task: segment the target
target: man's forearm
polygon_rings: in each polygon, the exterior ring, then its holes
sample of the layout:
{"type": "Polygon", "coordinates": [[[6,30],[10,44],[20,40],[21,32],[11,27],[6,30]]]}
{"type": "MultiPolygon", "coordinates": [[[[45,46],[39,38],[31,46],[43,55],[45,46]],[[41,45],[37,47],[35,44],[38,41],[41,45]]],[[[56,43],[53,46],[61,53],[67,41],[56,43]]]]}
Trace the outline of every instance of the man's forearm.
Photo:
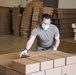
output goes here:
{"type": "Polygon", "coordinates": [[[33,43],[33,41],[29,40],[26,45],[26,49],[29,50],[31,47],[33,43]]]}
{"type": "Polygon", "coordinates": [[[54,44],[54,48],[57,49],[58,48],[60,43],[60,39],[57,39],[54,44]]]}
{"type": "Polygon", "coordinates": [[[31,47],[36,37],[34,36],[30,36],[30,38],[27,43],[26,45],[26,49],[29,50],[31,47]]]}

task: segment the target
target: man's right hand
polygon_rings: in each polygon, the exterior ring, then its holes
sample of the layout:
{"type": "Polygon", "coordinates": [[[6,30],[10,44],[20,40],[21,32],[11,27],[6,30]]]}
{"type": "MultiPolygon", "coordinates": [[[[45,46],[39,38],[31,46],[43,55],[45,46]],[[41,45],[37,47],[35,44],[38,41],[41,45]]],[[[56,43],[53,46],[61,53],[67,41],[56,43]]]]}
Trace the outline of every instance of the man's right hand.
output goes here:
{"type": "Polygon", "coordinates": [[[26,49],[20,53],[20,57],[21,59],[22,55],[27,55],[27,50],[26,49]]]}

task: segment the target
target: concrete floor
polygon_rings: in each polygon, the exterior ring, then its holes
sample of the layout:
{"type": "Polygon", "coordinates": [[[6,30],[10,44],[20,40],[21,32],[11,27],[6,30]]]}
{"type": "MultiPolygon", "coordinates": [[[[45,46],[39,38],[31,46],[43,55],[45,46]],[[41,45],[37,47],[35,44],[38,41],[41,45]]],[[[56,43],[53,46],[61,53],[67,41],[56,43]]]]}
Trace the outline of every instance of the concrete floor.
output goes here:
{"type": "MultiPolygon", "coordinates": [[[[11,35],[0,35],[0,54],[2,54],[14,52],[18,52],[22,51],[25,47],[26,43],[28,39],[26,38],[19,37],[11,35]]],[[[59,47],[58,50],[70,53],[72,53],[76,54],[76,41],[73,40],[73,38],[71,39],[61,39],[61,42],[59,47]]],[[[36,43],[35,41],[31,49],[29,50],[35,50],[35,47],[36,43]]]]}
{"type": "Polygon", "coordinates": [[[76,55],[76,40],[75,42],[73,38],[67,38],[65,39],[61,39],[60,45],[58,49],[58,50],[70,53],[75,53],[76,55]]]}

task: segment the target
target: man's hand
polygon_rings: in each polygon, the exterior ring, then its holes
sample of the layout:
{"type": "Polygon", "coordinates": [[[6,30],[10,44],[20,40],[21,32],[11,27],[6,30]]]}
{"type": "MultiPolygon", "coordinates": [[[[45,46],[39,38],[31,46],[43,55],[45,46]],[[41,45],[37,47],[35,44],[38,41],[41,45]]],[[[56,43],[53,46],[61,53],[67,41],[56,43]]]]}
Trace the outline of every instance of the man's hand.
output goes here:
{"type": "Polygon", "coordinates": [[[57,48],[55,47],[54,46],[53,51],[57,51],[57,48]]]}
{"type": "Polygon", "coordinates": [[[26,49],[20,53],[20,57],[21,59],[22,55],[27,55],[27,50],[26,49]]]}

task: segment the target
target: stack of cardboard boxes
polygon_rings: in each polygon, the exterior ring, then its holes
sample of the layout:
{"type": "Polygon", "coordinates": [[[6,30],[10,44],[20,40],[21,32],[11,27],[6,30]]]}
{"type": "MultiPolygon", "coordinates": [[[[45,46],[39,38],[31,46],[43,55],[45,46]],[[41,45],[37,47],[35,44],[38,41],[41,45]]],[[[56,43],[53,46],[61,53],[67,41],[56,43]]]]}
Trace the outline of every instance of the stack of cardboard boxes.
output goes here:
{"type": "Polygon", "coordinates": [[[48,7],[42,7],[41,9],[41,13],[44,14],[46,13],[52,16],[54,8],[48,7]]]}
{"type": "Polygon", "coordinates": [[[59,51],[55,51],[47,50],[46,51],[42,51],[38,52],[29,51],[27,55],[23,55],[27,58],[19,58],[19,54],[20,54],[19,52],[6,54],[0,55],[1,59],[0,57],[0,75],[76,75],[76,55],[71,54],[59,51]]]}
{"type": "Polygon", "coordinates": [[[39,1],[41,0],[37,0],[35,1],[31,1],[31,2],[27,4],[26,8],[24,10],[22,17],[21,26],[21,30],[20,30],[22,38],[23,37],[29,37],[30,34],[32,29],[36,27],[38,24],[38,19],[39,21],[38,17],[39,19],[40,7],[44,6],[43,5],[43,2],[39,1]]]}
{"type": "Polygon", "coordinates": [[[68,9],[56,8],[55,10],[54,8],[53,21],[54,19],[54,24],[58,25],[58,27],[60,31],[61,38],[69,38],[73,37],[73,33],[72,29],[71,24],[76,22],[76,16],[75,12],[76,14],[76,9],[68,9]]]}
{"type": "Polygon", "coordinates": [[[42,7],[40,10],[40,15],[39,19],[41,20],[42,15],[45,14],[49,14],[52,18],[53,12],[54,9],[50,7],[42,7]]]}
{"type": "Polygon", "coordinates": [[[32,23],[31,27],[31,30],[36,27],[39,23],[39,21],[40,9],[43,5],[43,2],[39,1],[35,1],[34,3],[33,1],[33,10],[32,21],[31,25],[32,23]]]}
{"type": "Polygon", "coordinates": [[[39,16],[39,7],[33,7],[33,11],[32,20],[31,26],[31,30],[35,28],[38,24],[39,16]]]}
{"type": "Polygon", "coordinates": [[[5,34],[10,34],[11,30],[10,29],[10,17],[9,8],[0,8],[0,34],[4,35],[5,34]]]}
{"type": "Polygon", "coordinates": [[[20,29],[21,37],[29,37],[30,33],[31,29],[30,31],[30,26],[32,13],[32,4],[30,3],[28,4],[27,5],[23,12],[21,24],[21,29],[20,27],[21,31],[20,29]]]}
{"type": "Polygon", "coordinates": [[[21,15],[18,9],[19,8],[13,8],[12,13],[12,30],[14,35],[16,36],[20,36],[20,27],[21,19],[21,15]]]}
{"type": "Polygon", "coordinates": [[[76,23],[72,23],[72,26],[74,34],[74,39],[76,42],[76,23]]]}

